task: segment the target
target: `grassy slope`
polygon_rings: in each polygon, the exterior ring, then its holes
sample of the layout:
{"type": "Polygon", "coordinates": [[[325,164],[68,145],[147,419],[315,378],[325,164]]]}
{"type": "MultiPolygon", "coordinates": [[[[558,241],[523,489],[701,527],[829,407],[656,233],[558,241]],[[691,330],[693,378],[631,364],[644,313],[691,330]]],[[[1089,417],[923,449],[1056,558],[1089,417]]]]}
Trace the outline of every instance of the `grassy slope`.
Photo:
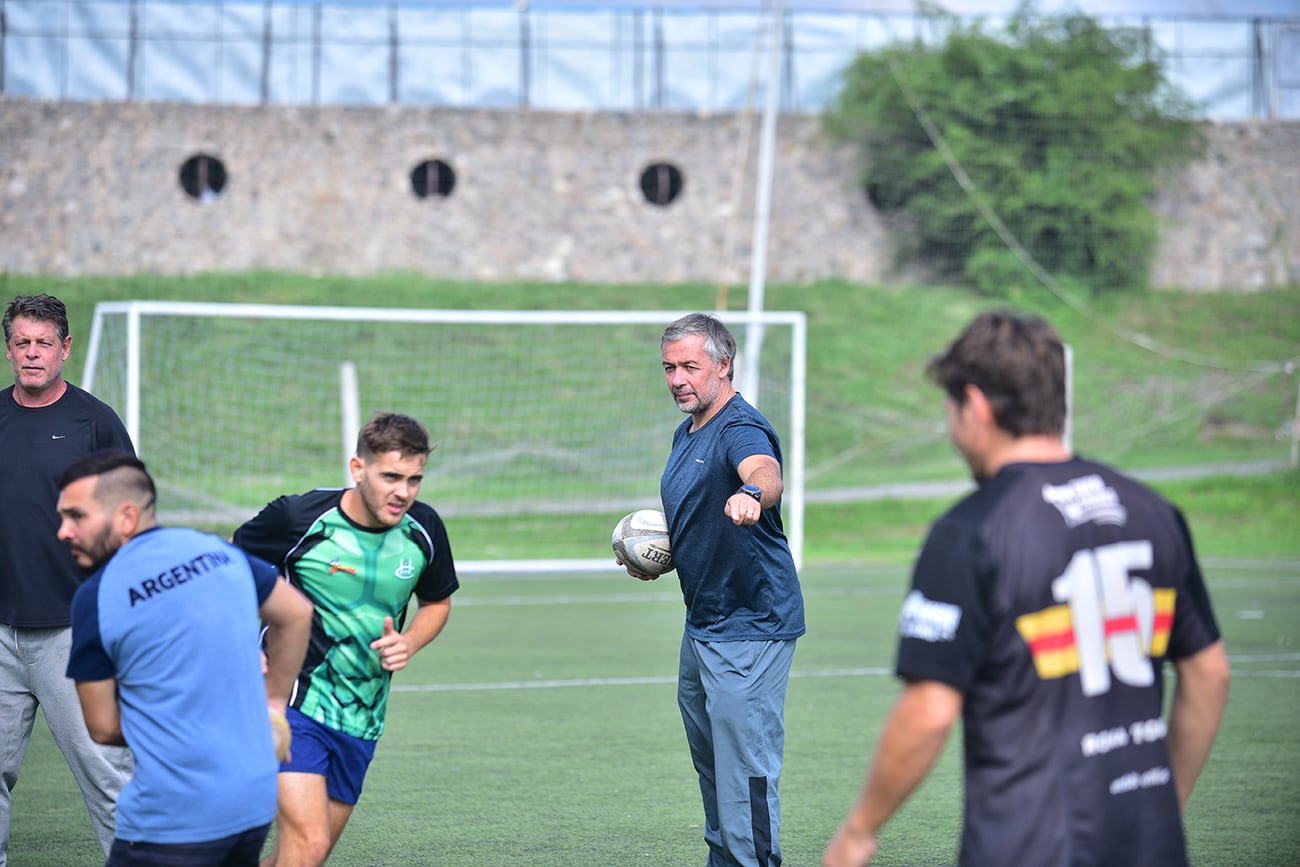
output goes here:
{"type": "MultiPolygon", "coordinates": [[[[1077,360],[1076,403],[1080,409],[1076,443],[1089,454],[1131,466],[1155,467],[1282,455],[1277,426],[1293,418],[1296,392],[1293,376],[1248,373],[1251,363],[1300,358],[1300,289],[1226,295],[1130,291],[1089,301],[1093,313],[1084,317],[1049,295],[1012,299],[1015,305],[1047,314],[1074,349],[1077,360]]],[[[774,286],[766,289],[767,308],[804,310],[809,318],[808,460],[812,486],[866,484],[919,478],[952,478],[961,471],[945,441],[936,393],[923,377],[924,363],[979,309],[999,303],[948,287],[867,287],[827,281],[807,286],[774,286]]],[[[724,297],[730,309],[744,309],[747,291],[706,286],[641,287],[558,284],[471,284],[396,274],[364,279],[252,273],[185,278],[153,277],[70,279],[0,275],[0,294],[51,290],[70,304],[74,333],[84,340],[95,301],[140,298],[413,307],[549,309],[711,309],[724,297]]]]}
{"type": "MultiPolygon", "coordinates": [[[[1140,292],[1114,293],[1089,302],[1091,314],[1084,316],[1047,294],[1012,301],[1050,317],[1077,354],[1075,446],[1083,453],[1133,469],[1287,457],[1283,426],[1295,418],[1296,376],[1249,373],[1252,363],[1300,357],[1300,289],[1296,289],[1229,295],[1140,292]],[[1211,355],[1214,366],[1172,359],[1172,354],[1211,355]]],[[[966,472],[946,441],[937,391],[924,381],[923,365],[978,309],[1000,303],[948,288],[866,287],[826,281],[810,286],[769,286],[766,299],[769,309],[799,309],[809,315],[808,471],[810,489],[928,479],[961,480],[966,472]]],[[[139,298],[408,307],[551,309],[713,309],[724,299],[729,309],[744,309],[747,291],[706,286],[481,285],[396,274],[364,279],[257,273],[180,278],[143,276],[75,279],[0,275],[0,296],[49,290],[69,304],[75,345],[72,368],[77,371],[95,302],[139,298]]],[[[1293,473],[1255,479],[1159,485],[1186,508],[1204,550],[1214,553],[1296,553],[1289,526],[1297,505],[1297,476],[1293,473]]],[[[817,559],[894,559],[909,556],[926,525],[947,503],[886,502],[808,507],[807,557],[817,559]]]]}
{"type": "MultiPolygon", "coordinates": [[[[1266,475],[1233,477],[1223,476],[1189,481],[1153,483],[1154,487],[1179,506],[1189,521],[1199,552],[1214,557],[1300,557],[1300,534],[1295,531],[1296,516],[1300,514],[1300,472],[1293,470],[1266,475]]],[[[808,540],[806,558],[809,562],[850,561],[910,562],[929,524],[954,500],[882,500],[871,502],[808,506],[806,517],[808,540]]]]}

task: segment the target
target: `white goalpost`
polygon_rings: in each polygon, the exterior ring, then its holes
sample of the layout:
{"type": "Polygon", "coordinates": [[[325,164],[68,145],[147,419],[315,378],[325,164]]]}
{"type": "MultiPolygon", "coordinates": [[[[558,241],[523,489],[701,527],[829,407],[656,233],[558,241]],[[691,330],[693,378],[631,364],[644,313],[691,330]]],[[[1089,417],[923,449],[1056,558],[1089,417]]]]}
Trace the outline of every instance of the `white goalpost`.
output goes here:
{"type": "MultiPolygon", "coordinates": [[[[159,485],[159,520],[227,534],[277,495],[351,484],[347,469],[360,425],[376,411],[399,411],[423,421],[436,443],[420,496],[444,515],[461,572],[615,570],[608,534],[619,517],[638,508],[659,508],[659,480],[676,426],[683,420],[667,393],[658,353],[662,330],[685,311],[572,311],[439,310],[141,301],[100,303],[95,310],[81,385],[116,408],[159,485]]],[[[797,562],[802,563],[804,510],[806,321],[803,312],[718,312],[738,339],[737,384],[776,426],[784,450],[786,487],[781,513],[797,562]],[[764,336],[757,359],[746,355],[747,325],[764,336]]]]}

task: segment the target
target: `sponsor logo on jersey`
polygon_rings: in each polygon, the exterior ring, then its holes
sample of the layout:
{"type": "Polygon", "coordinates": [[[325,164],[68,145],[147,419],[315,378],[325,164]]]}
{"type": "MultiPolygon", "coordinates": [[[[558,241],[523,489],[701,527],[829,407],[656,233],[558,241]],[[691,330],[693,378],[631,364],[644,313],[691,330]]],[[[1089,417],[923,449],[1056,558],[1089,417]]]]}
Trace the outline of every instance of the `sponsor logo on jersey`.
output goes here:
{"type": "Polygon", "coordinates": [[[1089,522],[1120,526],[1126,523],[1127,513],[1114,489],[1108,486],[1100,476],[1094,474],[1074,479],[1060,486],[1045,484],[1042,489],[1042,496],[1045,502],[1053,506],[1060,512],[1068,527],[1075,527],[1089,522]]]}
{"type": "Polygon", "coordinates": [[[961,608],[957,605],[930,600],[917,590],[913,590],[905,599],[900,614],[899,630],[901,638],[912,638],[930,642],[950,641],[954,640],[962,614],[961,608]]]}
{"type": "Polygon", "coordinates": [[[1110,795],[1116,795],[1141,789],[1165,786],[1171,782],[1172,778],[1171,770],[1164,766],[1156,766],[1142,773],[1132,772],[1112,780],[1109,786],[1110,795]]]}
{"type": "Polygon", "coordinates": [[[356,567],[346,565],[339,560],[335,559],[330,561],[329,566],[329,574],[334,574],[338,572],[343,572],[354,576],[358,573],[356,567]]]}
{"type": "Polygon", "coordinates": [[[416,571],[412,560],[406,559],[402,559],[394,572],[395,577],[401,580],[410,580],[415,577],[416,571]]]}
{"type": "Polygon", "coordinates": [[[1133,722],[1125,726],[1115,726],[1099,731],[1086,733],[1081,737],[1080,746],[1081,754],[1085,757],[1101,756],[1134,745],[1141,745],[1163,741],[1167,735],[1167,727],[1163,719],[1157,717],[1133,722]]]}

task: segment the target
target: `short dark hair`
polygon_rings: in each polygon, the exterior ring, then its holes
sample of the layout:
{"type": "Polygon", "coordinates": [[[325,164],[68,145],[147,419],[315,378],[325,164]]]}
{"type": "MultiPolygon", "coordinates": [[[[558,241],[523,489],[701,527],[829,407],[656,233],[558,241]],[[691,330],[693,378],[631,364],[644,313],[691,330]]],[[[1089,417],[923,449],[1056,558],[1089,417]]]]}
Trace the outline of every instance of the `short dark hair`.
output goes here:
{"type": "Polygon", "coordinates": [[[60,490],[82,479],[96,476],[100,477],[95,487],[95,498],[106,505],[113,505],[127,499],[135,500],[142,508],[152,508],[156,500],[156,489],[155,484],[143,461],[130,452],[119,450],[104,450],[89,454],[70,465],[61,476],[58,483],[60,490]]]}
{"type": "Polygon", "coordinates": [[[1067,409],[1064,345],[1050,324],[1038,316],[1003,309],[980,313],[944,352],[931,358],[925,371],[958,405],[965,404],[967,385],[978,387],[988,399],[998,426],[1013,436],[1040,434],[1059,435],[1063,433],[1067,409]]]}
{"type": "Polygon", "coordinates": [[[728,371],[728,379],[734,379],[737,344],[729,329],[717,317],[703,313],[692,313],[679,318],[668,326],[661,338],[661,350],[669,344],[683,339],[689,336],[700,335],[704,337],[703,349],[716,366],[726,360],[732,361],[728,371]]]}
{"type": "Polygon", "coordinates": [[[365,424],[359,433],[357,443],[357,456],[367,460],[383,454],[395,451],[406,457],[418,455],[426,456],[434,449],[430,444],[427,429],[419,422],[411,417],[395,413],[378,413],[365,424]]]}
{"type": "Polygon", "coordinates": [[[12,336],[12,326],[15,318],[22,317],[41,322],[48,322],[55,325],[60,343],[65,341],[69,334],[69,328],[66,307],[62,301],[55,297],[47,294],[38,294],[29,296],[17,296],[9,304],[3,316],[3,328],[6,345],[12,336]]]}

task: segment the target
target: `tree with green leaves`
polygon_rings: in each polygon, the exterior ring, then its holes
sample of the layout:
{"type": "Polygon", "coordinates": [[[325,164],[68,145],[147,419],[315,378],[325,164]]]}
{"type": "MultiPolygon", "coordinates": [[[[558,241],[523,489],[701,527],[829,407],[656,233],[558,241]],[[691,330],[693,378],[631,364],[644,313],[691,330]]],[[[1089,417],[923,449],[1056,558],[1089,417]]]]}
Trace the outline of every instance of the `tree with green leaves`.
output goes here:
{"type": "Polygon", "coordinates": [[[823,119],[830,136],[860,146],[860,178],[873,205],[900,214],[907,229],[899,253],[925,261],[943,277],[968,282],[986,293],[1002,295],[1033,280],[1032,269],[1041,269],[1059,281],[1098,291],[1145,285],[1158,238],[1157,217],[1148,206],[1165,170],[1181,166],[1201,152],[1204,140],[1192,119],[1192,105],[1169,84],[1145,29],[1107,29],[1087,16],[1043,17],[1024,4],[998,33],[935,11],[928,14],[938,39],[897,44],[859,55],[844,73],[844,87],[823,119]]]}

